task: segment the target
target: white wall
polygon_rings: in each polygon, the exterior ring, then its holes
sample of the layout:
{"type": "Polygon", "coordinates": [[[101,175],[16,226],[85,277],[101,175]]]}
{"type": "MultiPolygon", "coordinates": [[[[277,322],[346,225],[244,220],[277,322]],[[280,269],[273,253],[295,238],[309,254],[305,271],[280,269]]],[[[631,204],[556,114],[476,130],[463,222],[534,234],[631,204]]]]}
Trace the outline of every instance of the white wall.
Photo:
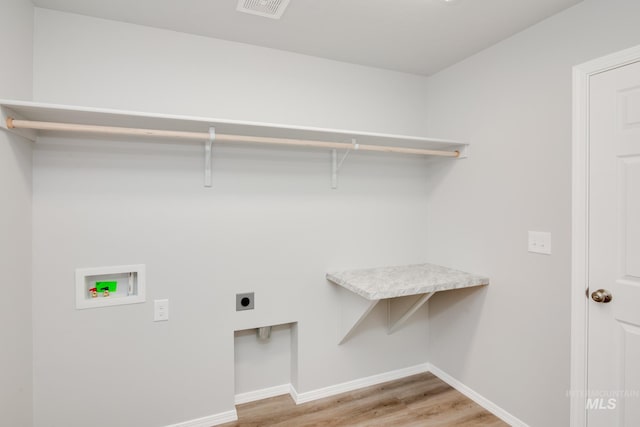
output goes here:
{"type": "Polygon", "coordinates": [[[38,101],[223,118],[399,133],[424,133],[426,100],[422,95],[426,82],[422,77],[359,66],[281,51],[140,26],[95,19],[36,8],[36,31],[34,96],[38,101]]]}
{"type": "MultiPolygon", "coordinates": [[[[228,146],[215,147],[213,189],[202,188],[202,146],[91,140],[84,138],[43,137],[34,154],[34,329],[35,425],[158,426],[233,410],[234,378],[234,330],[298,321],[295,336],[298,371],[290,376],[299,393],[424,362],[427,351],[427,309],[421,309],[403,329],[387,337],[384,306],[375,311],[348,343],[337,346],[338,291],[324,279],[326,271],[388,264],[422,262],[427,248],[425,186],[429,159],[368,154],[351,155],[341,170],[339,190],[330,190],[330,154],[324,151],[228,146]],[[148,303],[76,312],[73,299],[74,268],[140,262],[147,265],[148,303]],[[170,322],[152,323],[152,299],[170,299],[170,322]],[[235,292],[256,292],[255,311],[235,313],[235,292]],[[105,410],[101,395],[115,399],[105,410]]],[[[426,83],[424,78],[194,36],[36,9],[34,95],[40,101],[108,107],[413,134],[425,133],[426,83]]]]}
{"type": "Polygon", "coordinates": [[[582,3],[436,75],[429,79],[429,133],[469,140],[472,144],[472,158],[446,171],[433,170],[435,185],[429,196],[429,258],[433,261],[489,275],[493,283],[486,289],[438,295],[430,301],[430,359],[437,366],[533,426],[568,426],[569,408],[565,393],[569,387],[571,166],[571,69],[573,65],[640,43],[640,2],[625,0],[587,0],[582,3]],[[527,230],[551,231],[553,239],[551,257],[527,253],[527,230]]]}
{"type": "MultiPolygon", "coordinates": [[[[31,144],[25,140],[0,130],[0,267],[4,283],[0,300],[0,425],[21,427],[32,425],[32,349],[31,282],[31,144]]],[[[29,0],[3,0],[0,10],[0,38],[3,42],[3,53],[0,62],[0,98],[30,99],[32,95],[33,7],[29,0]]]]}
{"type": "Polygon", "coordinates": [[[33,53],[34,8],[30,0],[2,0],[0,7],[0,35],[5,42],[3,48],[0,70],[0,99],[15,99],[28,100],[32,99],[33,53]]]}

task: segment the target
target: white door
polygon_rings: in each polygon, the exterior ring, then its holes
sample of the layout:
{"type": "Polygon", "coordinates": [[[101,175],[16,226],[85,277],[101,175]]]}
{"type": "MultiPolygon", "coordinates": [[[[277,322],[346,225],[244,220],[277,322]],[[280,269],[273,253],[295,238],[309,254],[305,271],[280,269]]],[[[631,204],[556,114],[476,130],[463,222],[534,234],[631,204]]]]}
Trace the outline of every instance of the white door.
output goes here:
{"type": "Polygon", "coordinates": [[[587,423],[589,427],[640,426],[640,62],[592,76],[590,81],[589,202],[589,247],[588,336],[587,423]]]}

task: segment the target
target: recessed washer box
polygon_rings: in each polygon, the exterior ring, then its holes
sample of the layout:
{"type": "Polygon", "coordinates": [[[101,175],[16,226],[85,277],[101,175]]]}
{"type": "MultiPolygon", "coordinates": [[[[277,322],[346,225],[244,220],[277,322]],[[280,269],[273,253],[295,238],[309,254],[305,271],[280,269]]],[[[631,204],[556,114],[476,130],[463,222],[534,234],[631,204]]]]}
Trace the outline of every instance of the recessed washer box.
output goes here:
{"type": "Polygon", "coordinates": [[[137,265],[113,266],[76,269],[76,309],[85,309],[145,302],[145,265],[139,264],[137,265]]]}

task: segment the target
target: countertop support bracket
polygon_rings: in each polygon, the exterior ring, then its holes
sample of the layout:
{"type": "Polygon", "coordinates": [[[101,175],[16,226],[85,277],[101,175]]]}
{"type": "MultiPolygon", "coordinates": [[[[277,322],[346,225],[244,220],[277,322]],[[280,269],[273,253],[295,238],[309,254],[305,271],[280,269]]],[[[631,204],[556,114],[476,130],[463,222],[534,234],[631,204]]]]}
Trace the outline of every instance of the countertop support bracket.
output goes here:
{"type": "Polygon", "coordinates": [[[208,188],[212,187],[212,146],[216,136],[215,129],[214,127],[209,127],[209,139],[205,143],[205,148],[204,171],[204,186],[208,188]]]}
{"type": "Polygon", "coordinates": [[[375,307],[380,300],[367,300],[358,296],[357,299],[352,299],[351,304],[344,304],[347,302],[343,300],[340,322],[339,340],[338,344],[340,345],[349,339],[357,328],[375,307]]]}
{"type": "Polygon", "coordinates": [[[436,293],[434,292],[430,292],[419,296],[413,304],[401,315],[397,316],[393,306],[397,298],[391,299],[388,300],[388,334],[391,334],[400,329],[403,324],[421,307],[436,293]]]}
{"type": "MultiPolygon", "coordinates": [[[[356,329],[364,320],[381,300],[369,300],[358,297],[357,307],[352,306],[356,303],[347,304],[343,301],[341,317],[341,327],[338,345],[340,345],[347,341],[352,335],[356,329]]],[[[387,304],[388,328],[387,334],[392,334],[402,327],[410,317],[428,301],[436,292],[436,291],[418,295],[418,298],[407,308],[403,311],[401,311],[402,304],[400,301],[404,298],[392,298],[386,299],[387,304]]]]}

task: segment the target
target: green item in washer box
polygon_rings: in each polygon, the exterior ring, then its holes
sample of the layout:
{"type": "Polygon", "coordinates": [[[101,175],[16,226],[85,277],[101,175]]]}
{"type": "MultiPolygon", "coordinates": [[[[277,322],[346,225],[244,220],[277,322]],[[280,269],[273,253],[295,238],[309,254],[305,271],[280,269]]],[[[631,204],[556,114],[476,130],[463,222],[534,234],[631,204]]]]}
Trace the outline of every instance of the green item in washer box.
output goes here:
{"type": "Polygon", "coordinates": [[[99,292],[103,292],[107,289],[110,293],[115,292],[116,292],[117,286],[117,281],[98,281],[100,282],[96,282],[96,291],[99,292]]]}

